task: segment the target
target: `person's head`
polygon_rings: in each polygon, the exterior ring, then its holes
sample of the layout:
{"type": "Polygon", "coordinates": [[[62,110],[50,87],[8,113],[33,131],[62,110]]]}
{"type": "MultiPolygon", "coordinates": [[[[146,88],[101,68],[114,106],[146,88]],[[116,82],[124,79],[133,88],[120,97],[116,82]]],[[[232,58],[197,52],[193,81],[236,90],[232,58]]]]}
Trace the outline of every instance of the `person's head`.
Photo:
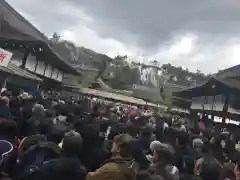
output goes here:
{"type": "Polygon", "coordinates": [[[55,109],[58,115],[67,116],[69,113],[69,106],[66,104],[59,103],[56,107],[55,105],[55,109]]]}
{"type": "Polygon", "coordinates": [[[104,105],[103,105],[99,107],[97,113],[98,111],[99,116],[104,116],[107,112],[107,107],[104,105]]]}
{"type": "Polygon", "coordinates": [[[15,121],[8,119],[1,119],[0,124],[0,137],[6,138],[7,139],[12,142],[15,140],[15,136],[17,135],[18,130],[17,123],[15,121]]]}
{"type": "Polygon", "coordinates": [[[119,135],[120,133],[121,135],[120,128],[119,126],[113,126],[113,128],[112,126],[108,135],[108,140],[113,140],[115,136],[119,135]]]}
{"type": "Polygon", "coordinates": [[[68,132],[67,132],[64,137],[63,140],[62,147],[64,151],[64,153],[68,156],[78,156],[81,151],[82,147],[82,140],[83,142],[81,135],[78,133],[72,130],[68,132]]]}
{"type": "Polygon", "coordinates": [[[198,151],[202,151],[204,146],[204,142],[199,138],[195,138],[193,141],[193,148],[198,151]]]}
{"type": "Polygon", "coordinates": [[[11,92],[6,90],[7,91],[3,91],[1,94],[2,97],[5,97],[3,96],[10,98],[11,98],[12,94],[11,92]]]}
{"type": "Polygon", "coordinates": [[[63,138],[65,133],[67,130],[67,129],[64,125],[60,124],[56,124],[58,125],[55,125],[51,127],[47,136],[48,141],[51,141],[57,144],[58,144],[62,141],[62,137],[63,138]]]}
{"type": "Polygon", "coordinates": [[[48,118],[52,118],[56,117],[56,111],[52,109],[47,109],[45,112],[45,116],[48,118]]]}
{"type": "Polygon", "coordinates": [[[7,96],[3,96],[1,97],[0,98],[0,104],[2,105],[9,106],[9,98],[7,96]]]}
{"type": "Polygon", "coordinates": [[[74,110],[74,115],[79,116],[83,113],[82,110],[82,106],[80,105],[75,105],[74,108],[73,112],[74,110]]]}
{"type": "Polygon", "coordinates": [[[43,106],[44,105],[37,104],[36,103],[32,109],[32,115],[36,117],[41,117],[45,116],[45,110],[43,106]]]}
{"type": "Polygon", "coordinates": [[[120,156],[124,158],[130,157],[132,156],[131,153],[131,142],[134,140],[130,135],[126,134],[121,134],[116,136],[115,135],[115,139],[114,137],[112,148],[111,151],[114,157],[115,156],[120,156]]]}
{"type": "Polygon", "coordinates": [[[93,145],[93,143],[91,142],[99,143],[99,139],[100,139],[99,135],[100,131],[100,126],[96,124],[90,124],[86,126],[83,131],[83,135],[82,133],[84,139],[84,143],[90,145],[90,144],[93,145]]]}
{"type": "Polygon", "coordinates": [[[154,145],[150,146],[153,151],[153,162],[157,164],[158,163],[167,164],[171,164],[173,159],[173,157],[175,153],[175,152],[172,146],[171,145],[159,142],[155,142],[154,145]]]}
{"type": "Polygon", "coordinates": [[[126,129],[127,133],[133,137],[136,137],[138,133],[138,131],[136,127],[137,126],[134,126],[131,122],[127,122],[126,125],[126,129]]]}
{"type": "Polygon", "coordinates": [[[25,92],[23,92],[23,94],[22,92],[20,96],[21,98],[22,99],[28,99],[29,98],[29,94],[25,92]]]}
{"type": "Polygon", "coordinates": [[[151,128],[151,127],[146,126],[144,127],[140,130],[140,139],[148,141],[150,141],[152,137],[153,132],[151,128]]]}
{"type": "Polygon", "coordinates": [[[130,151],[132,156],[134,159],[136,163],[137,161],[137,167],[135,167],[139,170],[145,170],[149,168],[150,161],[147,158],[144,152],[144,150],[139,143],[140,142],[134,139],[130,143],[130,148],[129,153],[130,151]]]}

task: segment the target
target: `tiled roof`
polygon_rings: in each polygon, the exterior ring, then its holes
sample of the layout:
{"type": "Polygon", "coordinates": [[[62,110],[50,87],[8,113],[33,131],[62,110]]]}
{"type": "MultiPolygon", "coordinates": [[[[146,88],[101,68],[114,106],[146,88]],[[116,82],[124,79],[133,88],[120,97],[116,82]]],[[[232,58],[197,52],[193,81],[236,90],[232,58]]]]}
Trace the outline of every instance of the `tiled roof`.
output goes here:
{"type": "Polygon", "coordinates": [[[13,64],[9,63],[10,64],[6,67],[2,66],[0,66],[0,71],[2,71],[10,74],[19,76],[23,77],[27,79],[38,81],[42,81],[42,79],[35,75],[29,72],[28,71],[21,68],[13,64]]]}
{"type": "Polygon", "coordinates": [[[35,46],[43,49],[43,53],[44,53],[48,54],[49,58],[52,62],[52,64],[54,63],[57,67],[65,73],[67,71],[67,73],[78,75],[82,74],[81,73],[80,71],[73,67],[70,63],[66,61],[56,52],[54,50],[50,45],[41,41],[35,40],[22,40],[12,39],[0,37],[0,42],[5,43],[3,42],[10,43],[16,43],[24,45],[24,44],[27,45],[34,47],[35,46]],[[53,57],[55,58],[52,58],[53,57]],[[64,71],[65,69],[65,72],[64,71]]]}
{"type": "MultiPolygon", "coordinates": [[[[43,43],[45,48],[57,58],[59,62],[65,69],[71,73],[72,72],[77,75],[80,75],[80,72],[74,68],[67,62],[56,52],[53,49],[49,44],[48,38],[20,14],[4,0],[0,0],[0,9],[3,14],[4,20],[8,22],[10,26],[11,26],[21,32],[31,37],[33,41],[39,41],[43,43]]],[[[17,39],[20,40],[27,40],[25,39],[17,39]]]]}
{"type": "Polygon", "coordinates": [[[110,99],[112,99],[126,102],[140,105],[146,105],[146,102],[144,100],[132,97],[122,95],[108,92],[92,89],[87,88],[83,88],[81,91],[82,93],[91,95],[105,98],[110,99]]]}
{"type": "Polygon", "coordinates": [[[217,82],[223,85],[229,89],[236,90],[236,91],[240,91],[240,81],[236,79],[232,78],[220,78],[216,76],[214,77],[213,77],[207,81],[196,85],[192,87],[190,87],[174,93],[175,96],[178,96],[182,94],[183,93],[188,94],[186,93],[190,93],[190,92],[198,89],[208,85],[208,84],[212,84],[212,82],[217,82]]]}
{"type": "Polygon", "coordinates": [[[21,15],[12,7],[5,1],[7,0],[0,0],[0,8],[2,13],[3,11],[4,19],[6,19],[9,23],[10,21],[10,25],[15,26],[13,27],[25,33],[30,36],[36,40],[41,40],[39,41],[47,42],[47,37],[42,33],[27,20],[21,15]]]}

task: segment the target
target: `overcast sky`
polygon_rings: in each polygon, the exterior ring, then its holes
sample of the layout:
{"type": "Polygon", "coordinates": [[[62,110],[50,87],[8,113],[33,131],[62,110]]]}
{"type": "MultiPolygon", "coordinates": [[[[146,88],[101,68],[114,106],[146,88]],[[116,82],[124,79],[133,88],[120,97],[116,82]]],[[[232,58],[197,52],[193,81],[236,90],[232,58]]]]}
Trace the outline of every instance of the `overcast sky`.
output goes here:
{"type": "Polygon", "coordinates": [[[58,32],[63,38],[75,42],[77,45],[92,49],[98,52],[107,54],[113,57],[118,54],[126,54],[130,56],[137,57],[144,55],[145,59],[150,59],[157,60],[162,63],[171,63],[177,66],[182,66],[192,71],[200,70],[206,73],[214,73],[220,70],[240,63],[240,0],[50,0],[7,0],[11,5],[33,24],[49,37],[54,32],[58,32]]]}

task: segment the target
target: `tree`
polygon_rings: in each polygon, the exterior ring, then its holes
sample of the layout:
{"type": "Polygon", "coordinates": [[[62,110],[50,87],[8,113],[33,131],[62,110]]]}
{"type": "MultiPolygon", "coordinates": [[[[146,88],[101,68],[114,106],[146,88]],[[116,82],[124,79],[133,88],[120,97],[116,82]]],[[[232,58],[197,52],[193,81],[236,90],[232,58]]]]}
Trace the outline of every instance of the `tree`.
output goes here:
{"type": "Polygon", "coordinates": [[[112,88],[117,89],[125,89],[126,87],[131,86],[134,84],[140,84],[140,78],[141,76],[140,71],[138,67],[133,67],[126,61],[127,57],[126,55],[124,56],[119,55],[112,59],[111,63],[108,64],[106,70],[107,72],[104,73],[105,75],[111,73],[109,74],[114,74],[114,75],[104,79],[104,76],[103,78],[112,88]]]}
{"type": "Polygon", "coordinates": [[[58,43],[60,39],[60,35],[58,35],[55,31],[50,39],[53,44],[54,44],[58,43]]]}
{"type": "Polygon", "coordinates": [[[200,76],[201,72],[200,70],[199,70],[197,70],[197,74],[199,74],[200,76]]]}
{"type": "Polygon", "coordinates": [[[109,65],[110,61],[102,60],[104,61],[99,61],[98,64],[98,73],[96,77],[95,76],[95,80],[96,80],[101,77],[109,65]]]}

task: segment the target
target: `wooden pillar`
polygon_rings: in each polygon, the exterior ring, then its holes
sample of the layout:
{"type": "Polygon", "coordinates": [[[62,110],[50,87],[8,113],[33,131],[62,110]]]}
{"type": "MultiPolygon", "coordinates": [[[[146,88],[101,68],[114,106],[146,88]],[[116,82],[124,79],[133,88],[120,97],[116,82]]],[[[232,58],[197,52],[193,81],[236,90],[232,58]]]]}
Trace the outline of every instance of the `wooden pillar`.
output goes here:
{"type": "Polygon", "coordinates": [[[34,72],[36,72],[39,60],[38,62],[38,59],[35,65],[34,72]]]}
{"type": "Polygon", "coordinates": [[[58,79],[59,74],[59,70],[58,69],[57,78],[58,79]]]}
{"type": "Polygon", "coordinates": [[[7,76],[5,75],[3,75],[0,80],[0,90],[3,88],[5,88],[7,83],[7,76]]]}
{"type": "Polygon", "coordinates": [[[38,80],[36,91],[38,92],[40,86],[40,82],[38,80]]]}
{"type": "Polygon", "coordinates": [[[225,100],[223,110],[223,114],[222,123],[224,123],[225,125],[227,113],[228,112],[228,108],[229,98],[230,98],[229,94],[225,94],[225,100]]]}
{"type": "Polygon", "coordinates": [[[202,119],[204,117],[204,113],[205,111],[204,107],[207,101],[207,96],[204,96],[202,107],[202,119]]]}
{"type": "Polygon", "coordinates": [[[48,66],[48,64],[44,62],[45,67],[44,70],[43,76],[45,76],[46,70],[48,66]]]}
{"type": "Polygon", "coordinates": [[[24,69],[26,66],[26,64],[27,58],[30,52],[28,48],[26,48],[22,61],[22,63],[20,67],[24,69]]]}
{"type": "Polygon", "coordinates": [[[53,73],[54,69],[52,66],[51,71],[50,78],[52,78],[53,73]]]}

